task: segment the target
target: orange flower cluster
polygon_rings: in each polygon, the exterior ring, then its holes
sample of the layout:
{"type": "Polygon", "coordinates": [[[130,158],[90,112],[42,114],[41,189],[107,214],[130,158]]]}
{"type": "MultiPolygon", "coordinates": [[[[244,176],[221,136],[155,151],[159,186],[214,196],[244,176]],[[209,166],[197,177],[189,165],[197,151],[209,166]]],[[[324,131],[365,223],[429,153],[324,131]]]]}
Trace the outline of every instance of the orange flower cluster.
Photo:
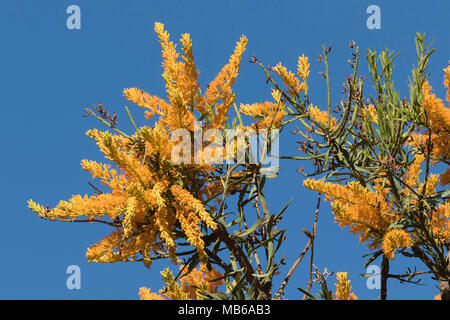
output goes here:
{"type": "MultiPolygon", "coordinates": [[[[205,259],[203,232],[208,229],[215,230],[217,225],[209,212],[214,208],[209,202],[216,200],[223,192],[219,177],[214,178],[215,168],[209,164],[175,165],[171,160],[175,144],[170,135],[177,129],[182,128],[192,131],[196,119],[204,119],[204,128],[223,128],[228,112],[235,99],[231,87],[237,77],[241,59],[247,43],[246,37],[242,36],[228,62],[209,85],[205,95],[201,95],[198,75],[192,51],[192,43],[189,34],[182,34],[181,41],[183,54],[181,58],[163,25],[155,22],[155,30],[162,48],[162,65],[168,101],[136,88],[123,89],[123,97],[145,109],[146,118],[158,117],[153,126],[142,126],[131,136],[113,134],[109,131],[89,130],[86,134],[95,140],[100,150],[116,167],[88,160],[81,160],[82,168],[91,173],[93,178],[99,178],[102,184],[110,189],[108,193],[99,192],[92,196],[75,195],[68,201],[61,201],[54,209],[48,209],[30,200],[29,207],[41,217],[52,220],[73,221],[93,221],[107,223],[116,229],[111,234],[88,249],[86,255],[90,262],[115,262],[141,259],[149,267],[154,255],[171,257],[176,263],[176,242],[181,231],[191,246],[196,248],[200,259],[205,259]]],[[[237,185],[227,191],[232,192],[237,185]]]]}
{"type": "Polygon", "coordinates": [[[366,121],[368,119],[376,124],[378,124],[378,116],[374,105],[370,104],[369,104],[362,109],[363,116],[366,121]]]}
{"type": "Polygon", "coordinates": [[[303,55],[299,57],[298,62],[297,74],[299,75],[302,80],[306,81],[309,76],[310,73],[309,68],[310,70],[310,65],[308,61],[308,57],[306,57],[303,55]]]}
{"type": "Polygon", "coordinates": [[[272,95],[276,103],[269,102],[250,104],[241,104],[240,108],[240,112],[245,115],[249,116],[259,121],[252,124],[251,128],[255,130],[277,127],[281,125],[282,120],[287,114],[285,110],[286,106],[281,101],[281,93],[276,90],[272,90],[272,95]]]}
{"type": "Polygon", "coordinates": [[[303,184],[308,188],[322,193],[326,195],[328,200],[332,200],[331,206],[336,220],[341,227],[350,226],[350,231],[354,234],[360,234],[360,241],[363,243],[370,240],[368,247],[372,249],[379,247],[385,234],[388,230],[391,223],[397,219],[394,215],[390,214],[392,210],[392,205],[386,201],[384,196],[381,192],[377,192],[361,186],[358,182],[354,181],[350,182],[345,186],[332,183],[307,179],[303,184]]]}
{"type": "MultiPolygon", "coordinates": [[[[295,75],[293,72],[287,70],[286,67],[282,66],[279,62],[273,69],[282,79],[284,83],[288,88],[288,93],[294,96],[299,94],[302,91],[306,90],[307,87],[305,82],[300,82],[300,81],[295,75]]],[[[303,73],[301,74],[305,75],[307,74],[303,73]]]]}
{"type": "MultiPolygon", "coordinates": [[[[349,226],[352,234],[360,234],[359,240],[362,244],[368,241],[368,249],[375,249],[382,248],[385,256],[393,260],[395,251],[399,248],[411,247],[417,238],[416,231],[409,233],[402,229],[391,229],[391,225],[403,217],[398,212],[389,199],[389,184],[383,186],[380,179],[374,182],[372,189],[361,186],[359,182],[352,181],[344,185],[308,179],[302,183],[309,189],[317,191],[326,195],[328,200],[332,201],[331,205],[336,221],[343,227],[349,226]]],[[[432,212],[429,227],[437,239],[443,241],[450,237],[450,204],[447,202],[440,205],[432,212]]],[[[421,172],[420,167],[424,160],[424,155],[416,155],[415,159],[404,177],[405,183],[417,193],[421,192],[424,184],[419,179],[421,172]]],[[[433,194],[439,182],[439,175],[431,174],[428,179],[425,195],[433,194]]],[[[418,202],[412,197],[413,192],[405,186],[401,191],[402,196],[411,204],[418,202]]]]}
{"type": "MultiPolygon", "coordinates": [[[[173,300],[199,300],[202,298],[199,294],[199,288],[211,293],[217,293],[219,288],[224,282],[220,278],[224,276],[214,268],[209,269],[202,263],[198,268],[194,268],[190,273],[181,278],[179,282],[176,282],[171,271],[168,268],[161,272],[162,277],[167,286],[159,290],[159,294],[155,293],[152,293],[150,289],[145,287],[140,288],[139,295],[141,300],[164,300],[168,299],[173,300]]],[[[181,271],[185,266],[180,266],[181,271]]]]}
{"type": "Polygon", "coordinates": [[[393,259],[395,252],[398,248],[407,247],[411,247],[412,243],[411,239],[409,235],[405,230],[401,229],[395,229],[388,231],[385,235],[383,239],[382,247],[384,253],[388,259],[393,259]]]}
{"type": "Polygon", "coordinates": [[[149,119],[152,115],[160,115],[162,119],[158,120],[171,130],[182,128],[187,128],[191,129],[196,118],[193,112],[195,110],[199,112],[201,118],[206,117],[210,121],[209,126],[213,128],[221,128],[227,119],[228,112],[235,100],[235,95],[231,88],[237,78],[241,59],[247,45],[247,38],[243,35],[236,45],[235,50],[228,62],[208,86],[205,95],[201,95],[199,91],[200,87],[198,80],[199,73],[194,60],[192,49],[192,42],[189,34],[183,34],[181,39],[183,55],[179,62],[179,54],[176,49],[176,45],[170,40],[170,36],[161,23],[155,23],[155,31],[158,35],[162,50],[163,61],[162,66],[164,70],[163,76],[165,83],[169,102],[157,97],[153,97],[141,90],[134,88],[124,89],[124,96],[129,100],[147,109],[146,115],[149,119]]]}
{"type": "MultiPolygon", "coordinates": [[[[328,120],[328,113],[329,112],[320,110],[318,107],[314,106],[311,104],[308,108],[308,114],[323,125],[327,126],[328,120]]],[[[338,121],[335,117],[331,117],[330,128],[332,130],[336,129],[338,125],[338,121]]]]}
{"type": "Polygon", "coordinates": [[[303,55],[299,57],[297,65],[297,74],[303,81],[302,83],[293,72],[287,70],[287,68],[282,65],[281,62],[271,69],[282,79],[285,86],[288,87],[287,93],[294,98],[299,95],[301,91],[307,92],[308,88],[307,81],[310,71],[310,65],[308,61],[308,58],[303,55]]]}
{"type": "Polygon", "coordinates": [[[174,231],[175,225],[179,222],[191,245],[197,248],[200,255],[204,256],[202,235],[199,224],[203,223],[214,231],[216,224],[199,200],[180,185],[171,185],[173,181],[170,176],[176,174],[176,168],[170,168],[167,172],[152,170],[149,160],[157,156],[167,161],[171,155],[163,150],[170,144],[168,133],[164,138],[154,133],[161,128],[157,126],[147,131],[148,135],[143,135],[145,141],[151,145],[142,156],[132,151],[124,139],[107,132],[100,132],[96,130],[88,130],[88,135],[95,139],[101,151],[105,154],[105,158],[114,162],[122,174],[106,164],[103,165],[94,161],[82,160],[82,168],[92,173],[93,178],[100,178],[102,184],[106,185],[111,189],[111,193],[105,193],[89,197],[74,196],[69,202],[61,201],[53,210],[47,210],[30,200],[29,205],[31,209],[44,218],[56,220],[73,220],[84,215],[88,219],[109,218],[116,230],[97,244],[88,249],[87,255],[88,261],[101,262],[111,262],[124,261],[140,253],[144,255],[144,259],[150,262],[150,251],[156,252],[162,249],[161,245],[155,245],[162,239],[165,247],[173,257],[176,247],[175,243],[176,237],[174,231]],[[158,144],[151,142],[152,138],[157,139],[165,139],[158,144]]]}
{"type": "MultiPolygon", "coordinates": [[[[430,123],[431,134],[432,154],[434,162],[439,162],[443,160],[450,160],[450,107],[445,105],[441,99],[437,98],[435,94],[431,92],[432,88],[427,81],[425,82],[423,88],[423,105],[430,123]]],[[[450,66],[444,69],[444,84],[447,89],[447,94],[446,98],[447,102],[450,102],[450,66]]],[[[428,138],[428,134],[415,134],[413,137],[413,145],[427,145],[428,138]]],[[[446,185],[450,183],[450,168],[448,168],[441,176],[441,184],[446,185]]]]}
{"type": "Polygon", "coordinates": [[[351,291],[350,280],[347,280],[347,272],[338,272],[336,273],[337,283],[335,284],[336,288],[335,296],[334,300],[357,300],[357,296],[353,293],[351,291]]]}
{"type": "Polygon", "coordinates": [[[237,76],[240,65],[241,58],[247,43],[247,38],[243,35],[237,44],[234,53],[229,59],[229,63],[225,65],[216,77],[208,86],[208,88],[205,94],[204,102],[206,106],[206,112],[211,113],[211,108],[215,105],[215,112],[212,116],[212,123],[211,127],[215,128],[219,128],[224,124],[227,119],[227,115],[228,111],[235,101],[235,94],[232,92],[231,87],[234,83],[237,76]]]}

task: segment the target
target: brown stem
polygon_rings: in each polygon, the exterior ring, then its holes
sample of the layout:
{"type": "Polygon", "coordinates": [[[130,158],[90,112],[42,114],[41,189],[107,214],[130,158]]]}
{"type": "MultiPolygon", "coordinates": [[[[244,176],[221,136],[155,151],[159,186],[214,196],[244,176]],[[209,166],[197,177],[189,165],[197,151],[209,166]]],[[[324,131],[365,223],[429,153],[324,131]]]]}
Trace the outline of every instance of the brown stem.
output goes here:
{"type": "MultiPolygon", "coordinates": [[[[314,221],[312,233],[311,255],[310,258],[310,267],[309,278],[307,286],[305,290],[308,292],[310,291],[313,283],[312,274],[313,270],[314,250],[314,242],[316,235],[317,224],[321,198],[321,193],[319,193],[318,196],[317,204],[316,208],[314,221]]],[[[307,296],[305,293],[302,299],[305,300],[307,296]]]]}
{"type": "Polygon", "coordinates": [[[54,218],[40,217],[46,220],[57,221],[66,222],[85,223],[90,223],[94,222],[106,224],[112,227],[117,227],[117,224],[114,222],[110,222],[102,220],[96,219],[86,219],[76,220],[60,218],[54,218]]]}
{"type": "Polygon", "coordinates": [[[312,243],[312,239],[310,237],[310,239],[305,247],[297,259],[292,266],[281,285],[275,296],[276,300],[280,299],[285,287],[296,268],[303,258],[307,252],[312,243]]]}
{"type": "Polygon", "coordinates": [[[394,278],[398,279],[414,277],[418,275],[425,274],[429,274],[433,272],[429,271],[421,271],[419,272],[415,272],[407,274],[398,275],[392,274],[388,274],[388,278],[394,278]]]}
{"type": "Polygon", "coordinates": [[[383,254],[382,264],[381,269],[381,291],[380,296],[381,294],[381,300],[386,300],[387,298],[387,281],[389,277],[389,259],[383,254]]]}
{"type": "MultiPolygon", "coordinates": [[[[228,248],[233,254],[236,258],[240,266],[244,268],[244,275],[250,286],[254,281],[256,279],[254,275],[255,273],[253,267],[247,258],[241,247],[234,241],[231,238],[225,226],[219,223],[218,228],[219,235],[222,240],[228,248]]],[[[256,288],[261,294],[262,300],[269,300],[270,298],[265,291],[258,280],[256,280],[256,288]]]]}

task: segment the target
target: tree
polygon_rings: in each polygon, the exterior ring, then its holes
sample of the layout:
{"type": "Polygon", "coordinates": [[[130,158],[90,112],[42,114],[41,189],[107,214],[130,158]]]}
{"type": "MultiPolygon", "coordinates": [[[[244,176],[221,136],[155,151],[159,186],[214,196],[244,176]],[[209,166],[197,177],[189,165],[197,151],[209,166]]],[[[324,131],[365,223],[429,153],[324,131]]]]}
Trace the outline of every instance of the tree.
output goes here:
{"type": "MultiPolygon", "coordinates": [[[[449,163],[448,137],[450,132],[450,111],[431,92],[426,80],[426,66],[432,50],[424,46],[424,36],[417,35],[418,66],[414,68],[410,88],[410,101],[401,100],[391,80],[393,55],[387,50],[378,57],[383,69],[379,73],[376,52],[367,51],[375,97],[366,100],[363,94],[365,79],[357,75],[359,50],[353,42],[352,75],[345,80],[344,91],[348,97],[338,105],[339,120],[332,115],[328,60],[331,47],[325,48],[319,59],[325,63],[325,77],[328,87],[328,109],[323,111],[311,104],[307,84],[310,68],[307,56],[299,57],[297,74],[292,73],[280,64],[267,68],[254,57],[249,61],[260,65],[272,87],[273,101],[237,106],[232,86],[235,82],[248,39],[242,36],[228,62],[202,94],[189,34],[182,34],[182,56],[161,23],[154,24],[162,49],[162,63],[167,99],[159,98],[137,88],[124,89],[124,97],[144,109],[145,115],[153,124],[138,128],[127,107],[135,132],[129,135],[117,128],[116,115],[100,104],[86,110],[86,116],[93,116],[110,128],[105,131],[94,129],[88,131],[109,163],[82,160],[81,165],[110,192],[94,186],[95,195],[75,196],[51,209],[29,200],[28,206],[42,218],[55,221],[103,223],[114,228],[110,234],[87,250],[87,261],[104,263],[139,261],[149,268],[155,259],[168,259],[180,269],[176,276],[167,268],[161,273],[166,286],[157,294],[144,287],[139,292],[141,299],[281,299],[290,277],[307,252],[311,250],[308,286],[302,290],[306,299],[318,298],[310,293],[314,276],[321,287],[320,295],[326,299],[355,299],[345,273],[337,273],[336,293],[327,288],[327,271],[313,270],[314,244],[321,194],[331,201],[336,220],[369,244],[371,251],[368,263],[382,255],[382,299],[387,297],[387,279],[391,277],[412,283],[416,274],[389,275],[389,262],[396,252],[421,259],[441,284],[441,298],[450,299],[448,261],[443,250],[449,238],[449,217],[448,190],[438,190],[439,176],[430,172],[430,162],[449,163]],[[280,224],[289,202],[278,213],[271,210],[263,187],[276,173],[276,168],[264,168],[279,132],[295,123],[299,123],[306,129],[296,131],[304,139],[298,148],[307,155],[302,157],[280,156],[287,159],[314,162],[315,171],[304,176],[321,176],[320,180],[305,179],[304,186],[319,192],[313,230],[303,230],[310,239],[277,291],[272,282],[285,258],[277,254],[286,238],[280,224]],[[255,143],[263,156],[256,160],[255,143]],[[251,118],[251,125],[244,125],[243,116],[251,118]],[[421,183],[420,166],[425,166],[425,173],[421,183]],[[272,76],[273,72],[282,79],[280,84],[272,76]]],[[[441,184],[448,184],[450,174],[448,169],[441,177],[441,184]]],[[[445,70],[447,89],[450,84],[450,67],[445,70]]]]}
{"type": "MultiPolygon", "coordinates": [[[[291,118],[283,123],[298,122],[305,127],[305,132],[296,131],[303,138],[298,149],[307,155],[303,157],[285,157],[296,160],[312,160],[316,168],[315,172],[303,175],[307,177],[322,175],[320,180],[306,179],[303,183],[306,187],[324,194],[332,201],[332,207],[336,220],[342,226],[349,226],[352,233],[360,233],[360,242],[368,242],[368,246],[372,251],[366,265],[382,255],[382,275],[381,299],[387,299],[387,278],[395,278],[412,283],[414,276],[425,272],[409,272],[405,275],[389,275],[389,260],[394,258],[394,252],[398,249],[404,256],[419,258],[439,282],[443,299],[449,299],[449,259],[444,252],[450,241],[448,189],[436,190],[440,181],[443,187],[449,183],[449,168],[441,176],[430,173],[430,162],[449,164],[449,146],[450,110],[433,94],[427,80],[426,68],[432,51],[424,44],[424,35],[418,34],[416,40],[418,59],[417,65],[412,71],[409,88],[410,100],[400,98],[392,80],[394,55],[387,49],[378,56],[368,49],[367,58],[374,94],[364,95],[366,79],[358,75],[359,49],[352,41],[349,46],[354,49],[350,63],[354,73],[345,80],[343,93],[347,95],[334,111],[342,116],[339,121],[331,113],[331,94],[328,67],[328,55],[332,48],[323,46],[323,54],[318,57],[325,65],[325,73],[321,73],[328,83],[328,111],[322,111],[310,104],[305,74],[303,70],[304,58],[300,56],[297,74],[305,81],[300,85],[295,75],[279,65],[272,69],[282,79],[285,90],[273,78],[269,70],[259,63],[270,83],[283,93],[283,98],[291,107],[288,114],[291,118]],[[295,90],[301,86],[305,89],[302,97],[299,93],[303,90],[295,90]],[[426,167],[422,176],[420,167],[426,167]],[[346,185],[339,184],[346,181],[346,185]]],[[[444,69],[445,77],[444,83],[447,88],[447,101],[450,101],[450,67],[444,69]]]]}

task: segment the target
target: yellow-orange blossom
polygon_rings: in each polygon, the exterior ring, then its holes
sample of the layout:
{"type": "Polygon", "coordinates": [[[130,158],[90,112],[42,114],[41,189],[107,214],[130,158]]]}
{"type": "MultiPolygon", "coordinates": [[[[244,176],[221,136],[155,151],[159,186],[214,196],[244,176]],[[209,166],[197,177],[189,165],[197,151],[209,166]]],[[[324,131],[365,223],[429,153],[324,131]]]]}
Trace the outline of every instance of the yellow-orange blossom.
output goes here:
{"type": "Polygon", "coordinates": [[[121,135],[114,134],[109,131],[89,130],[86,134],[95,140],[100,150],[117,167],[88,160],[82,160],[82,168],[92,173],[93,178],[99,178],[102,184],[109,188],[111,192],[87,196],[74,195],[69,201],[61,201],[54,209],[48,209],[30,200],[28,206],[40,216],[52,220],[72,221],[83,217],[90,221],[104,219],[116,228],[112,233],[88,249],[86,255],[89,261],[98,262],[112,262],[132,260],[141,254],[145,263],[150,266],[152,254],[167,253],[176,262],[175,254],[177,237],[173,230],[178,224],[191,245],[197,248],[198,253],[202,259],[206,258],[200,223],[213,230],[218,227],[205,206],[213,208],[210,204],[220,192],[220,182],[206,182],[194,191],[189,191],[186,186],[200,184],[197,177],[213,172],[215,168],[205,163],[191,166],[191,174],[187,176],[182,174],[189,165],[174,166],[171,162],[171,155],[174,144],[170,135],[172,131],[181,128],[191,130],[195,120],[205,117],[204,126],[217,128],[221,128],[227,119],[228,110],[234,102],[235,96],[231,88],[238,74],[241,58],[247,43],[246,37],[242,36],[228,62],[209,85],[205,95],[201,95],[197,79],[198,75],[192,51],[192,44],[189,34],[183,34],[181,39],[183,55],[180,61],[180,55],[161,23],[155,23],[155,30],[162,48],[163,61],[162,65],[168,101],[149,94],[140,89],[134,88],[124,89],[124,97],[145,109],[146,118],[158,117],[154,125],[141,127],[130,139],[121,135]],[[134,140],[143,140],[143,150],[137,150],[133,144],[134,140]]]}
{"type": "MultiPolygon", "coordinates": [[[[332,201],[331,206],[336,220],[342,227],[349,226],[352,233],[361,235],[359,240],[363,243],[368,241],[368,247],[372,249],[382,248],[384,253],[388,258],[393,259],[395,251],[399,248],[409,247],[413,244],[416,237],[414,232],[411,234],[402,229],[391,229],[390,225],[402,218],[387,198],[389,188],[381,186],[381,180],[375,181],[373,188],[363,187],[357,182],[353,181],[344,186],[343,185],[308,179],[302,183],[308,188],[326,194],[328,199],[332,201]]],[[[425,81],[423,89],[424,100],[423,105],[431,124],[431,141],[433,145],[432,154],[434,163],[449,159],[450,151],[450,108],[445,106],[442,101],[433,94],[429,84],[425,81]]],[[[435,236],[442,241],[450,237],[450,202],[441,203],[432,213],[430,227],[435,236]]],[[[403,178],[406,184],[420,193],[424,185],[420,182],[421,166],[425,159],[424,154],[416,154],[414,161],[403,178]]],[[[450,183],[450,167],[441,175],[429,174],[425,195],[430,195],[434,193],[439,182],[443,185],[450,183]]],[[[450,66],[444,69],[444,84],[447,88],[446,100],[450,103],[450,66]]],[[[415,134],[413,141],[408,143],[416,146],[426,144],[427,134],[415,134]]],[[[411,192],[406,186],[400,193],[406,198],[410,197],[411,192]]],[[[323,112],[315,110],[316,118],[324,118],[323,112]]],[[[370,111],[373,122],[377,122],[376,115],[370,111]]]]}

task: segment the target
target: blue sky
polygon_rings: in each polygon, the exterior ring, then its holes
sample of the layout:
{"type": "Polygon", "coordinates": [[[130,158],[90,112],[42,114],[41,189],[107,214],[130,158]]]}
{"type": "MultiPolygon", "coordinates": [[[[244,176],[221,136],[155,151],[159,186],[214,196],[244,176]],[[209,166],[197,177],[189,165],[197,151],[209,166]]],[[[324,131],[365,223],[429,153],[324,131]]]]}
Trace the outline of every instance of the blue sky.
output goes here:
{"type": "MultiPolygon", "coordinates": [[[[262,73],[256,66],[247,62],[254,53],[261,61],[273,65],[280,61],[291,69],[295,69],[298,55],[304,54],[311,59],[310,95],[314,105],[323,106],[326,98],[326,86],[319,73],[323,66],[315,61],[324,43],[333,45],[329,59],[333,102],[338,100],[341,83],[350,70],[346,61],[350,57],[349,41],[354,39],[364,53],[367,48],[380,50],[388,47],[400,52],[395,65],[394,78],[402,96],[408,96],[406,85],[412,64],[416,62],[414,36],[416,32],[425,32],[437,50],[429,65],[430,81],[438,95],[443,97],[442,70],[448,64],[450,48],[448,17],[449,1],[242,1],[176,1],[112,0],[36,1],[5,0],[0,3],[0,31],[3,44],[0,54],[0,79],[2,115],[0,128],[3,144],[0,162],[3,169],[1,186],[2,216],[0,279],[0,299],[136,299],[139,287],[148,286],[155,290],[161,287],[159,272],[166,264],[156,262],[150,271],[140,264],[88,264],[85,258],[86,248],[110,232],[106,226],[49,222],[37,218],[26,206],[28,198],[52,206],[74,194],[92,192],[87,183],[91,177],[79,166],[82,159],[103,160],[95,145],[84,133],[90,128],[102,126],[95,119],[82,117],[84,107],[99,103],[118,113],[120,128],[131,133],[132,128],[125,114],[124,105],[128,105],[141,126],[146,123],[139,108],[126,102],[122,95],[123,88],[138,87],[156,95],[164,96],[159,43],[152,29],[155,21],[164,23],[173,40],[178,41],[182,33],[190,33],[203,89],[228,60],[239,37],[244,33],[249,41],[235,89],[238,104],[270,99],[269,90],[262,73]],[[366,7],[375,3],[381,7],[381,30],[369,30],[366,26],[366,7]],[[81,9],[81,30],[67,30],[66,25],[66,7],[76,3],[81,9]],[[81,269],[81,290],[67,290],[65,269],[70,265],[78,265],[81,269]]],[[[272,210],[280,210],[289,199],[295,198],[285,215],[284,225],[289,226],[283,253],[289,258],[275,284],[276,288],[308,240],[300,230],[312,226],[316,195],[301,186],[301,178],[295,171],[302,163],[281,161],[282,169],[278,178],[270,181],[265,194],[270,194],[269,205],[272,210]]],[[[364,272],[362,255],[368,252],[348,231],[338,227],[334,222],[328,202],[320,212],[316,249],[316,266],[334,271],[348,271],[354,292],[362,299],[375,299],[380,292],[366,288],[366,279],[358,276],[364,272]]],[[[402,285],[390,279],[389,299],[429,299],[439,292],[434,283],[425,279],[426,286],[402,285]]],[[[296,287],[306,287],[306,258],[291,279],[286,292],[290,299],[302,298],[296,287]]],[[[280,141],[280,153],[295,155],[295,136],[286,133],[280,141]]],[[[397,258],[391,265],[392,273],[403,273],[406,269],[405,259],[397,258]]],[[[410,265],[422,270],[420,261],[409,261],[410,265]]],[[[366,63],[362,63],[361,72],[368,76],[366,63]]]]}

